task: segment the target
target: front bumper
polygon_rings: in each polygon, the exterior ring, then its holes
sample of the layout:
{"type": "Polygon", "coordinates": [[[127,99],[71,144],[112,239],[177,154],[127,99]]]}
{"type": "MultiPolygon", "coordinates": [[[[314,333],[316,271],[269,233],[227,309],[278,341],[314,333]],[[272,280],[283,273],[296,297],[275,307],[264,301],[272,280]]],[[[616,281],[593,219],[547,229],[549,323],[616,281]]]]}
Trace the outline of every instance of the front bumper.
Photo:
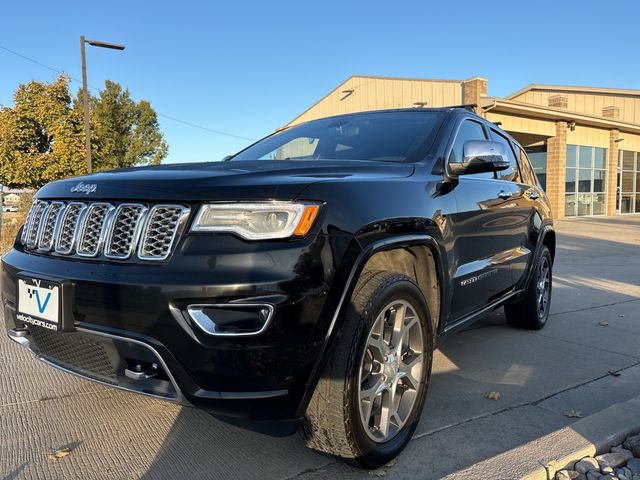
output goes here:
{"type": "Polygon", "coordinates": [[[211,239],[204,236],[183,243],[170,261],[162,264],[147,265],[59,259],[13,250],[2,259],[2,302],[5,321],[11,338],[29,349],[42,360],[56,367],[105,384],[202,408],[222,414],[259,419],[292,419],[301,415],[312,372],[322,350],[335,303],[331,288],[332,278],[342,254],[335,247],[349,242],[331,242],[328,237],[318,235],[294,242],[271,242],[247,248],[247,243],[235,238],[216,238],[217,249],[211,247],[211,239]],[[51,332],[19,322],[16,317],[18,275],[60,279],[70,282],[71,332],[51,332]],[[215,336],[208,334],[181,315],[190,304],[225,304],[238,302],[272,304],[275,310],[266,330],[255,336],[215,336]],[[133,378],[126,372],[138,365],[154,366],[154,376],[133,378]]]}

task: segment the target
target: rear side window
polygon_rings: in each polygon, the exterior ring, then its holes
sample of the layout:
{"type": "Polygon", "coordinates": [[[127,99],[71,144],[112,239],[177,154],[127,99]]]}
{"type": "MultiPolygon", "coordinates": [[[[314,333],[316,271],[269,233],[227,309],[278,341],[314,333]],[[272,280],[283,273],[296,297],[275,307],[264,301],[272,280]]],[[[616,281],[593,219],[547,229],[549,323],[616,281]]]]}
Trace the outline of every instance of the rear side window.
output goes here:
{"type": "MultiPolygon", "coordinates": [[[[463,161],[463,146],[466,141],[475,140],[485,140],[487,139],[485,131],[481,123],[467,119],[462,122],[459,129],[452,148],[449,158],[449,162],[454,163],[463,161]]],[[[464,177],[487,178],[494,179],[494,174],[490,172],[468,175],[464,177]]]]}
{"type": "Polygon", "coordinates": [[[520,162],[524,184],[525,183],[529,185],[539,186],[539,181],[538,183],[537,177],[534,171],[526,154],[522,148],[518,148],[519,152],[520,162]]]}
{"type": "Polygon", "coordinates": [[[510,166],[508,169],[496,172],[498,178],[502,180],[516,182],[521,182],[520,178],[518,166],[511,142],[503,135],[494,129],[490,129],[491,136],[491,140],[499,142],[503,144],[510,166]]]}

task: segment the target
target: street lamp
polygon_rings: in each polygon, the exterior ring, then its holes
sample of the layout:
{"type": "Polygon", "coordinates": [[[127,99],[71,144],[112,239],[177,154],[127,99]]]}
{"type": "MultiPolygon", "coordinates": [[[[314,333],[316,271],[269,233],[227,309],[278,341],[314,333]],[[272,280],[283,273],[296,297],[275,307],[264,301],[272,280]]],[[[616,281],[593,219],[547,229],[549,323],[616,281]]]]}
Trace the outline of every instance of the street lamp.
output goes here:
{"type": "Polygon", "coordinates": [[[86,153],[87,169],[88,173],[92,173],[92,163],[90,137],[89,106],[87,80],[86,67],[85,42],[92,46],[118,50],[124,50],[126,46],[118,44],[85,39],[85,36],[80,36],[81,50],[82,73],[83,89],[83,101],[84,119],[85,137],[86,153]]]}

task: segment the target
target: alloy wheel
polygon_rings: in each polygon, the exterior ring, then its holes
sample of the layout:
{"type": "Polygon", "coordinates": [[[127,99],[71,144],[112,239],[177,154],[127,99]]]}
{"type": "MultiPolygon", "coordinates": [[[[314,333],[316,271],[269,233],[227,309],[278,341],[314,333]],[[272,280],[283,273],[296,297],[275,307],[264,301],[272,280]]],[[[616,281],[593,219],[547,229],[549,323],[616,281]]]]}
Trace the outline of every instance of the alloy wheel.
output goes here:
{"type": "Polygon", "coordinates": [[[544,255],[540,260],[540,262],[537,283],[536,287],[538,311],[539,318],[546,318],[548,312],[550,293],[551,276],[550,278],[551,271],[549,261],[544,255]]]}
{"type": "Polygon", "coordinates": [[[387,305],[376,318],[367,339],[367,343],[360,365],[358,383],[359,387],[358,402],[361,422],[369,438],[378,443],[385,442],[397,435],[406,423],[412,412],[419,394],[424,365],[422,324],[416,311],[406,300],[396,300],[387,305]]]}

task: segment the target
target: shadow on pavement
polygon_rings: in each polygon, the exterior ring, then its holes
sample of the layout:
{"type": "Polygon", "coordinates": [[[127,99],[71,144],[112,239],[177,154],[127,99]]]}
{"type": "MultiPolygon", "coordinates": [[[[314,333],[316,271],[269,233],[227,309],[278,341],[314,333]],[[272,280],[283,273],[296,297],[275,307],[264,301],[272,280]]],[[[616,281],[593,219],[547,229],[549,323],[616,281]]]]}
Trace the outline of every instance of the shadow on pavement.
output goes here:
{"type": "Polygon", "coordinates": [[[14,470],[10,472],[4,477],[3,476],[3,480],[16,480],[20,478],[21,476],[22,471],[28,466],[29,462],[25,462],[18,467],[14,470]]]}

